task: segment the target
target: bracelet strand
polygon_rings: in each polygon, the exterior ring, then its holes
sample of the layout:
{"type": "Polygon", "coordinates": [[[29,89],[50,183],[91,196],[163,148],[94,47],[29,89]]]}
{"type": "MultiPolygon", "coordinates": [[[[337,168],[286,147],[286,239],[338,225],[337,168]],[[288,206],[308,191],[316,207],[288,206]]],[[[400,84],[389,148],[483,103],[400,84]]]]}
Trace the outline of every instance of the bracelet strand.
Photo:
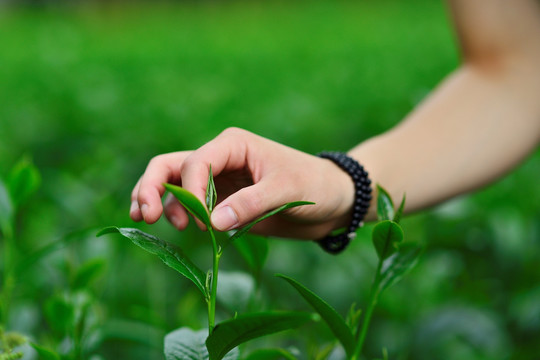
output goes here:
{"type": "Polygon", "coordinates": [[[363,220],[368,210],[372,196],[371,182],[365,169],[354,159],[341,152],[325,152],[318,153],[319,157],[331,160],[351,177],[354,183],[355,191],[355,197],[353,207],[352,220],[344,232],[337,234],[330,234],[323,238],[315,241],[326,251],[332,254],[337,254],[341,252],[346,248],[350,241],[356,237],[356,230],[363,225],[363,220]]]}

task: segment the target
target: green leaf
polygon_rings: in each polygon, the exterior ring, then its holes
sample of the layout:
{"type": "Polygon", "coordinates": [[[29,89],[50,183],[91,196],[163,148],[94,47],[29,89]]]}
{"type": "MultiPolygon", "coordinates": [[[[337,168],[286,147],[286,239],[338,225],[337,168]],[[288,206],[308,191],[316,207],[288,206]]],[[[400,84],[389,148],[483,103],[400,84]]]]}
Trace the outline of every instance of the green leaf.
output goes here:
{"type": "Polygon", "coordinates": [[[356,334],[356,331],[361,318],[362,310],[360,309],[356,309],[357,304],[353,303],[349,309],[346,319],[346,324],[350,327],[348,328],[353,329],[353,336],[357,335],[356,334]]]}
{"type": "Polygon", "coordinates": [[[206,298],[208,297],[208,292],[205,285],[206,275],[182,253],[180,249],[152,235],[145,233],[138,229],[132,228],[121,228],[112,226],[102,229],[96,236],[112,233],[118,233],[131,240],[134,244],[151,253],[156,255],[167,265],[180,273],[193,282],[206,298]]]}
{"type": "Polygon", "coordinates": [[[403,215],[405,203],[406,201],[406,195],[404,194],[399,208],[397,212],[395,213],[394,218],[394,222],[399,223],[400,222],[403,215]]]}
{"type": "Polygon", "coordinates": [[[377,185],[378,194],[377,199],[377,215],[379,221],[388,220],[393,220],[394,216],[394,207],[393,202],[390,196],[387,191],[383,188],[381,186],[377,185]]]}
{"type": "Polygon", "coordinates": [[[241,228],[232,235],[228,240],[223,243],[222,248],[224,248],[229,244],[239,238],[243,236],[254,226],[258,223],[278,213],[294,207],[308,205],[312,205],[316,203],[305,201],[297,201],[295,202],[291,202],[281,206],[267,213],[253,221],[241,228]]]}
{"type": "Polygon", "coordinates": [[[72,281],[72,286],[73,290],[82,289],[87,287],[101,275],[105,269],[106,263],[104,259],[98,259],[100,258],[90,260],[82,265],[77,271],[72,281]]]}
{"type": "Polygon", "coordinates": [[[288,351],[284,349],[258,349],[247,356],[244,360],[284,360],[282,359],[289,360],[298,360],[293,354],[288,351]]]}
{"type": "Polygon", "coordinates": [[[17,265],[15,269],[15,273],[20,275],[24,272],[33,268],[33,264],[41,260],[52,253],[64,247],[73,242],[88,238],[87,237],[90,233],[94,234],[96,229],[92,227],[91,229],[86,229],[74,231],[60,237],[60,239],[46,245],[31,253],[26,254],[20,261],[17,265]]]}
{"type": "Polygon", "coordinates": [[[255,277],[258,277],[266,261],[269,249],[267,237],[254,235],[248,233],[234,242],[234,245],[240,254],[244,259],[253,273],[255,277]]]}
{"type": "Polygon", "coordinates": [[[206,192],[206,204],[207,208],[210,213],[212,212],[215,206],[217,199],[217,194],[215,186],[213,174],[211,165],[210,164],[209,171],[209,175],[206,192]]]}
{"type": "Polygon", "coordinates": [[[406,273],[408,271],[415,266],[419,257],[423,250],[422,246],[412,243],[402,243],[399,247],[398,251],[390,257],[384,261],[381,271],[381,275],[379,283],[379,291],[381,292],[399,281],[406,273]]]}
{"type": "Polygon", "coordinates": [[[390,220],[386,220],[378,223],[373,229],[372,236],[372,240],[378,255],[381,260],[384,260],[397,251],[398,245],[403,239],[404,235],[400,225],[390,220]]]}
{"type": "MultiPolygon", "coordinates": [[[[164,341],[164,351],[166,360],[208,360],[209,356],[205,341],[207,339],[208,331],[204,330],[195,331],[185,327],[176,330],[166,335],[164,341]]],[[[233,351],[226,356],[224,360],[236,360],[240,357],[238,351],[233,351]]]]}
{"type": "Polygon", "coordinates": [[[39,360],[59,360],[61,359],[60,355],[53,351],[34,343],[30,343],[31,346],[35,349],[38,354],[39,360]]]}
{"type": "Polygon", "coordinates": [[[242,272],[219,271],[219,283],[220,291],[217,292],[217,298],[220,304],[224,306],[233,313],[238,311],[240,312],[246,309],[255,289],[255,280],[249,274],[242,272]]]}
{"type": "Polygon", "coordinates": [[[175,185],[169,184],[164,184],[165,188],[175,196],[182,205],[190,214],[204,223],[207,227],[211,227],[210,217],[208,212],[204,205],[200,202],[198,198],[190,192],[181,187],[175,185]]]}
{"type": "Polygon", "coordinates": [[[7,185],[15,207],[17,207],[26,201],[39,187],[41,183],[41,177],[39,171],[28,157],[23,157],[12,169],[7,179],[7,185]]]}
{"type": "Polygon", "coordinates": [[[354,346],[354,340],[351,329],[347,325],[345,321],[337,312],[337,311],[321,298],[310,290],[295,280],[284,275],[278,274],[277,276],[285,280],[296,289],[303,298],[308,302],[327,324],[334,335],[342,345],[349,357],[353,356],[354,346]]]}
{"type": "Polygon", "coordinates": [[[14,213],[14,209],[12,201],[8,191],[4,183],[0,180],[0,230],[6,235],[7,232],[10,232],[12,225],[14,213]]]}
{"type": "Polygon", "coordinates": [[[210,356],[210,360],[221,360],[230,351],[237,346],[252,339],[289,329],[295,328],[313,319],[312,314],[299,312],[266,312],[241,315],[233,319],[227,320],[217,325],[206,341],[206,343],[210,356]]]}
{"type": "Polygon", "coordinates": [[[47,300],[45,304],[45,311],[44,311],[48,323],[51,328],[60,334],[65,335],[74,327],[75,319],[75,309],[72,303],[62,296],[56,295],[47,300]]]}

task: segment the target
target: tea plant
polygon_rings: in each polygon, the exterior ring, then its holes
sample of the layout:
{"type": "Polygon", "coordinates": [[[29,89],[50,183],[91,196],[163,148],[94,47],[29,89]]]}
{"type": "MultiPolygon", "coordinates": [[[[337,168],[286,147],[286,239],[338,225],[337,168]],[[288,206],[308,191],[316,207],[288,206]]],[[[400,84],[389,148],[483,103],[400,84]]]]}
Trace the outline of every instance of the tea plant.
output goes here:
{"type": "Polygon", "coordinates": [[[195,331],[187,328],[181,328],[167,335],[165,339],[165,355],[168,360],[177,359],[204,359],[217,360],[224,359],[231,360],[239,358],[239,353],[235,348],[239,345],[252,339],[284,330],[295,328],[313,319],[312,313],[300,312],[279,312],[275,311],[256,313],[240,314],[231,319],[222,322],[216,325],[215,321],[219,266],[220,259],[225,249],[232,243],[243,236],[256,224],[278,213],[297,206],[314,204],[306,201],[291,202],[271,211],[239,229],[222,242],[218,242],[210,221],[210,215],[214,208],[217,198],[211,167],[206,193],[206,206],[201,203],[194,195],[182,188],[171,184],[164,184],[165,188],[174,195],[193,217],[201,221],[207,228],[212,246],[212,269],[205,273],[196,265],[177,247],[154,236],[133,228],[108,227],[99,232],[98,236],[110,233],[119,233],[143,249],[158,256],[164,263],[177,271],[191,281],[200,291],[207,305],[208,319],[208,330],[195,331]]]}
{"type": "Polygon", "coordinates": [[[23,354],[14,349],[27,342],[23,335],[5,330],[9,325],[9,315],[13,292],[15,288],[19,257],[16,238],[16,230],[17,216],[24,204],[40,185],[41,178],[38,171],[29,159],[25,157],[18,162],[10,171],[5,180],[0,178],[0,226],[2,258],[2,287],[0,291],[0,360],[22,359],[23,354]]]}
{"type": "MultiPolygon", "coordinates": [[[[372,240],[378,256],[378,263],[366,310],[362,317],[361,311],[355,308],[355,303],[351,307],[347,320],[343,319],[330,305],[314,293],[295,280],[284,275],[276,275],[286,281],[297,290],[300,295],[310,304],[328,326],[345,351],[347,359],[354,360],[360,359],[373,312],[382,292],[400,280],[416,263],[423,248],[417,244],[403,241],[404,237],[403,232],[399,224],[404,208],[405,196],[396,212],[391,198],[383,188],[378,185],[377,212],[379,222],[373,227],[372,240]]],[[[323,351],[328,354],[333,348],[329,347],[323,351]]],[[[387,353],[383,349],[383,357],[387,359],[387,353]]]]}
{"type": "Polygon", "coordinates": [[[39,359],[52,360],[77,360],[84,359],[83,340],[92,321],[89,320],[89,310],[96,302],[89,289],[90,284],[101,274],[105,264],[102,260],[91,260],[73,271],[69,287],[45,300],[43,315],[49,326],[48,342],[55,344],[54,348],[62,351],[53,350],[29,340],[25,335],[9,330],[10,324],[10,312],[16,288],[26,271],[30,270],[35,263],[67,244],[80,238],[81,232],[75,232],[63,237],[58,241],[50,243],[34,251],[24,253],[18,246],[19,229],[17,228],[24,205],[37,190],[41,183],[41,174],[28,157],[23,157],[11,170],[4,179],[0,178],[0,226],[2,262],[2,286],[0,290],[0,360],[10,360],[24,358],[20,347],[28,343],[37,352],[39,359]]]}
{"type": "MultiPolygon", "coordinates": [[[[108,227],[99,232],[98,236],[110,233],[118,233],[129,239],[136,245],[157,256],[166,264],[186,277],[198,288],[207,304],[208,320],[208,330],[203,329],[198,331],[183,327],[168,334],[165,338],[164,350],[167,360],[190,359],[235,360],[240,358],[237,346],[252,339],[284,330],[295,328],[311,320],[315,320],[312,314],[303,312],[278,312],[274,311],[236,315],[231,319],[215,324],[216,304],[218,281],[219,261],[228,245],[236,241],[240,243],[239,249],[241,253],[249,253],[250,265],[257,273],[261,269],[256,263],[258,258],[257,245],[239,241],[257,223],[282,211],[298,206],[314,204],[302,201],[288,203],[264,215],[236,231],[224,241],[218,242],[210,221],[210,215],[216,203],[216,191],[210,167],[206,196],[206,207],[191,193],[180,187],[164,183],[165,188],[174,195],[193,217],[201,221],[207,228],[211,240],[213,253],[212,269],[205,273],[199,268],[177,247],[154,236],[133,228],[108,227]]],[[[292,278],[278,274],[277,276],[289,283],[312,307],[318,315],[327,325],[346,353],[347,359],[356,360],[360,359],[372,315],[381,293],[386,289],[400,280],[407,271],[414,266],[422,249],[419,245],[403,241],[403,232],[399,224],[403,212],[405,197],[396,211],[388,192],[378,186],[377,211],[379,221],[373,229],[372,238],[379,260],[368,304],[364,315],[352,305],[346,320],[341,317],[334,308],[313,292],[292,278]]],[[[295,355],[284,349],[260,349],[248,355],[243,359],[296,359],[295,355]]],[[[326,359],[333,350],[334,346],[327,346],[319,352],[317,359],[326,359]]],[[[383,359],[389,358],[387,352],[383,348],[383,359]]]]}

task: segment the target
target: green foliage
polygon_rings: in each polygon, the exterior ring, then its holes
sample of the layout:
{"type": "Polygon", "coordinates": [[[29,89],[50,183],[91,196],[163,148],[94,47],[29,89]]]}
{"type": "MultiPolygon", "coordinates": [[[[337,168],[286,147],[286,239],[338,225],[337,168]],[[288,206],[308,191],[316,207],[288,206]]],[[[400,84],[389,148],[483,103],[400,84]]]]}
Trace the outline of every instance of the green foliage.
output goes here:
{"type": "Polygon", "coordinates": [[[87,288],[103,274],[105,270],[106,264],[105,259],[94,259],[87,262],[77,269],[77,271],[73,278],[71,285],[73,290],[79,290],[87,288]]]}
{"type": "MultiPolygon", "coordinates": [[[[180,328],[166,335],[164,342],[164,350],[166,360],[209,360],[209,355],[205,342],[208,336],[207,330],[201,330],[197,331],[187,328],[180,328]]],[[[238,350],[233,350],[222,359],[227,360],[237,360],[239,356],[238,350]]]]}
{"type": "Polygon", "coordinates": [[[313,202],[305,201],[294,201],[296,202],[291,202],[283,205],[271,211],[256,219],[239,229],[231,236],[228,239],[222,246],[224,248],[229,244],[240,238],[246,234],[250,229],[258,223],[268,218],[286,210],[290,209],[294,207],[309,205],[313,205],[313,202]]]}
{"type": "Polygon", "coordinates": [[[210,214],[213,210],[216,204],[217,200],[217,194],[215,186],[213,174],[211,164],[209,167],[209,173],[207,186],[206,193],[206,206],[210,214]]]}
{"type": "Polygon", "coordinates": [[[13,215],[13,205],[6,187],[2,180],[0,178],[0,228],[4,232],[7,226],[11,223],[11,219],[13,215]]]}
{"type": "Polygon", "coordinates": [[[244,360],[284,360],[282,359],[289,360],[298,360],[295,356],[288,351],[283,349],[259,349],[249,354],[244,360]]]}
{"type": "Polygon", "coordinates": [[[100,231],[97,236],[113,233],[118,233],[131,240],[134,244],[151,253],[156,255],[167,265],[177,271],[188,279],[192,281],[201,292],[205,298],[208,298],[209,294],[205,284],[206,275],[179,250],[172,245],[152,235],[145,233],[138,229],[128,228],[109,227],[100,231]]]}
{"type": "Polygon", "coordinates": [[[314,309],[326,323],[333,333],[335,337],[339,340],[346,352],[349,358],[353,355],[354,347],[354,339],[351,330],[342,317],[326,302],[306,287],[289,277],[282,275],[277,275],[281,278],[285,280],[295,288],[299,293],[314,309]]]}
{"type": "Polygon", "coordinates": [[[396,253],[395,253],[384,261],[382,266],[380,278],[378,284],[378,291],[381,292],[396,283],[411,269],[415,266],[424,248],[416,244],[408,243],[402,243],[399,247],[396,253]]]}
{"type": "Polygon", "coordinates": [[[53,351],[37,344],[33,343],[31,343],[31,345],[36,351],[40,360],[59,360],[61,359],[60,355],[53,351]]]}
{"type": "Polygon", "coordinates": [[[74,305],[66,296],[57,295],[48,299],[45,306],[44,312],[47,319],[48,323],[52,328],[52,330],[62,335],[66,334],[75,322],[76,312],[74,305]]]}
{"type": "Polygon", "coordinates": [[[211,360],[221,360],[230,350],[243,343],[259,337],[298,327],[313,319],[312,315],[308,313],[296,312],[268,312],[266,313],[255,313],[240,315],[235,318],[222,322],[217,325],[206,341],[211,360]]]}
{"type": "MultiPolygon", "coordinates": [[[[95,285],[100,326],[87,340],[104,359],[163,360],[161,335],[185,323],[196,329],[205,327],[206,304],[200,301],[199,290],[150,257],[140,255],[138,246],[94,238],[95,229],[107,224],[128,225],[129,192],[151,156],[166,152],[198,148],[228,126],[238,126],[312,154],[324,149],[346,149],[397,124],[437,83],[456,67],[458,56],[443,1],[333,1],[299,2],[180,2],[165,4],[129,2],[41,9],[19,8],[15,2],[1,10],[2,51],[0,57],[0,174],[7,189],[11,165],[28,152],[42,172],[42,188],[16,211],[14,272],[8,330],[16,326],[37,342],[55,350],[60,339],[53,337],[41,310],[50,296],[67,288],[78,265],[98,256],[108,263],[102,280],[95,285]]],[[[406,360],[511,358],[534,359],[539,353],[540,316],[538,218],[540,151],[536,151],[520,168],[486,189],[399,221],[409,239],[422,241],[428,245],[413,271],[381,297],[372,318],[377,330],[369,333],[365,346],[366,359],[381,358],[381,344],[388,347],[389,358],[406,360]]],[[[309,243],[273,240],[250,309],[301,308],[304,298],[284,293],[285,284],[267,280],[274,271],[290,275],[323,297],[341,314],[347,314],[351,300],[369,299],[368,283],[376,261],[369,224],[338,260],[331,260],[309,243]]],[[[160,221],[148,231],[172,240],[196,261],[206,258],[208,250],[193,226],[180,234],[160,221]]],[[[332,341],[333,334],[314,327],[265,339],[264,347],[316,345],[332,341]]],[[[222,259],[224,269],[237,269],[243,260],[230,250],[222,259]]],[[[247,354],[260,343],[253,342],[244,347],[247,354]]],[[[232,314],[218,305],[219,317],[232,314]]],[[[1,257],[5,239],[0,234],[1,257]]]]}
{"type": "Polygon", "coordinates": [[[38,170],[33,163],[28,157],[23,157],[12,169],[7,179],[7,183],[12,200],[15,207],[19,206],[29,199],[32,194],[38,189],[41,183],[41,176],[38,170]]]}
{"type": "Polygon", "coordinates": [[[237,250],[246,262],[256,278],[258,278],[266,261],[269,251],[268,240],[264,237],[251,234],[246,234],[235,240],[233,244],[237,250]]]}
{"type": "Polygon", "coordinates": [[[372,240],[378,255],[381,260],[383,260],[387,258],[391,255],[397,250],[399,245],[403,240],[403,232],[400,226],[396,223],[390,220],[383,220],[374,226],[372,236],[372,240]]]}
{"type": "MultiPolygon", "coordinates": [[[[195,195],[186,190],[181,187],[171,184],[164,184],[165,188],[173,194],[178,200],[186,209],[193,216],[199,220],[204,224],[209,227],[211,227],[210,219],[208,211],[195,195]]],[[[207,196],[207,198],[211,198],[207,196]]]]}
{"type": "Polygon", "coordinates": [[[388,220],[394,220],[394,205],[392,199],[386,190],[379,185],[377,185],[377,216],[379,221],[388,220]]]}

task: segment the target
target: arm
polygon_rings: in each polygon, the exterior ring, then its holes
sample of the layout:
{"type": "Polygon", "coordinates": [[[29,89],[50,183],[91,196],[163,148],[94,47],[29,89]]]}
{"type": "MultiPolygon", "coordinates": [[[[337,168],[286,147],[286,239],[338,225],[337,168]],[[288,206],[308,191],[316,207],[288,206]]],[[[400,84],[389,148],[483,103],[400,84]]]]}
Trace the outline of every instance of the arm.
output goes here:
{"type": "MultiPolygon", "coordinates": [[[[386,187],[395,198],[401,198],[403,192],[407,194],[407,211],[415,211],[441,202],[453,196],[473,190],[498,178],[514,167],[533,150],[540,139],[540,2],[533,0],[516,0],[509,2],[494,0],[454,0],[450,3],[463,55],[463,64],[445,79],[435,91],[402,122],[392,130],[359,145],[350,151],[350,155],[356,158],[369,169],[372,179],[386,187]]],[[[374,218],[373,205],[369,217],[374,218]]]]}
{"type": "MultiPolygon", "coordinates": [[[[540,4],[535,0],[452,0],[451,6],[464,58],[463,65],[452,74],[416,109],[400,124],[390,131],[362,143],[349,152],[369,171],[373,181],[382,184],[396,199],[407,193],[407,212],[418,210],[441,202],[451,197],[477,188],[499,177],[517,164],[534,149],[540,138],[540,4]]],[[[331,162],[295,150],[240,129],[229,129],[197,150],[160,155],[153,159],[132,192],[131,218],[136,221],[156,222],[163,212],[178,229],[184,229],[188,221],[187,214],[177,201],[169,197],[162,207],[163,182],[179,183],[203,201],[210,163],[216,177],[219,199],[212,215],[213,227],[224,231],[240,226],[268,211],[290,201],[303,200],[315,201],[316,205],[292,209],[284,216],[271,217],[253,228],[263,234],[301,238],[316,239],[349,222],[354,190],[351,179],[331,162]]],[[[374,219],[375,207],[373,203],[367,218],[374,219]]]]}

